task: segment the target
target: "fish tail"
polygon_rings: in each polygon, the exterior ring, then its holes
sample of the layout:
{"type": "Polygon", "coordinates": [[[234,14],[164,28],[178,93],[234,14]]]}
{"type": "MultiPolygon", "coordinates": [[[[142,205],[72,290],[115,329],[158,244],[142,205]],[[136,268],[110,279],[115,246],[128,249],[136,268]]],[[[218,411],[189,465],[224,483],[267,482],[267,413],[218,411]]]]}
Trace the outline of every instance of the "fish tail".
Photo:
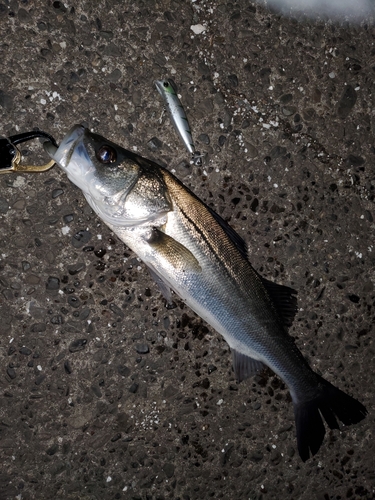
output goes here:
{"type": "Polygon", "coordinates": [[[340,390],[318,375],[316,375],[318,379],[318,389],[316,397],[307,401],[298,401],[294,403],[294,410],[296,426],[298,451],[302,460],[306,461],[311,455],[315,455],[319,449],[323,441],[325,433],[323,418],[331,429],[339,429],[337,419],[345,425],[349,425],[357,423],[366,417],[367,411],[365,407],[359,401],[340,390]]]}

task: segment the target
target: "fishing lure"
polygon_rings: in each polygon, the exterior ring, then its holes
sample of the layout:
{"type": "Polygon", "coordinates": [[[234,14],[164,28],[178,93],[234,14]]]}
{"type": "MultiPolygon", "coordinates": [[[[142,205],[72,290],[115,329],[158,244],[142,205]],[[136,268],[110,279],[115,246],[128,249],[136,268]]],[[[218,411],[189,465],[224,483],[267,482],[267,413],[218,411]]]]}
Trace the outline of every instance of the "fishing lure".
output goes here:
{"type": "Polygon", "coordinates": [[[201,164],[201,156],[198,150],[196,151],[187,117],[183,107],[177,95],[177,90],[173,80],[164,79],[164,80],[155,80],[155,86],[165,102],[173,124],[187,150],[192,156],[195,164],[197,165],[201,164]]]}

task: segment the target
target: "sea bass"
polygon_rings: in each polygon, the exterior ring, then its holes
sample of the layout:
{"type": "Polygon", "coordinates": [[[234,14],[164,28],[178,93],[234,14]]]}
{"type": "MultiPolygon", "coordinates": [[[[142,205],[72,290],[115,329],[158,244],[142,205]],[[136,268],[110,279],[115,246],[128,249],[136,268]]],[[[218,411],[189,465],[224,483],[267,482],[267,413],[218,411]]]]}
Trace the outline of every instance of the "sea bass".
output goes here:
{"type": "Polygon", "coordinates": [[[261,370],[265,365],[271,368],[288,386],[293,402],[299,453],[303,461],[317,453],[325,434],[324,418],[330,428],[338,428],[338,420],[347,425],[357,423],[366,416],[367,410],[360,402],[335,387],[312,370],[287,332],[296,310],[296,293],[293,289],[275,284],[261,277],[249,263],[246,246],[240,236],[217,214],[200,200],[171,173],[157,164],[121,147],[77,124],[66,136],[58,149],[50,143],[45,143],[45,148],[52,158],[81,190],[90,206],[118,237],[142,259],[159,285],[167,300],[171,300],[170,289],[179,295],[187,305],[224,337],[232,350],[235,375],[241,381],[261,370]]]}

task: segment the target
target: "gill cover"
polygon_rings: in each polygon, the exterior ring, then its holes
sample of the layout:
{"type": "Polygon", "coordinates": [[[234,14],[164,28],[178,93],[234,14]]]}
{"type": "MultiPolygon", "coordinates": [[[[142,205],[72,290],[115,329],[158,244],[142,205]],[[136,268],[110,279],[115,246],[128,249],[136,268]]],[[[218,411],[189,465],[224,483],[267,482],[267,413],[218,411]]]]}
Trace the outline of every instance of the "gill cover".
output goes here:
{"type": "Polygon", "coordinates": [[[104,222],[113,226],[120,226],[129,227],[149,223],[166,215],[171,209],[171,202],[158,165],[137,155],[94,133],[80,125],[76,125],[68,133],[57,150],[49,144],[45,145],[46,150],[55,161],[66,173],[71,181],[82,190],[85,197],[89,204],[104,222]]]}

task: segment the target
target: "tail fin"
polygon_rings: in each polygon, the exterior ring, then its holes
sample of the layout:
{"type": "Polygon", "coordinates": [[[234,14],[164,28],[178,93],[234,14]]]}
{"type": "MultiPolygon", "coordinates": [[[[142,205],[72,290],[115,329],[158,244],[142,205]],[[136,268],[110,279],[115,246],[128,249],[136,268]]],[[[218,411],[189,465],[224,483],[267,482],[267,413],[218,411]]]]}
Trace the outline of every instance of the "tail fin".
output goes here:
{"type": "Polygon", "coordinates": [[[318,394],[316,398],[305,402],[299,402],[294,404],[294,410],[296,426],[298,451],[302,460],[306,461],[311,455],[315,455],[319,449],[323,441],[325,433],[325,429],[322,416],[331,429],[339,428],[337,419],[341,421],[344,425],[349,425],[354,424],[362,420],[367,414],[366,408],[358,401],[337,388],[318,375],[318,394]]]}

